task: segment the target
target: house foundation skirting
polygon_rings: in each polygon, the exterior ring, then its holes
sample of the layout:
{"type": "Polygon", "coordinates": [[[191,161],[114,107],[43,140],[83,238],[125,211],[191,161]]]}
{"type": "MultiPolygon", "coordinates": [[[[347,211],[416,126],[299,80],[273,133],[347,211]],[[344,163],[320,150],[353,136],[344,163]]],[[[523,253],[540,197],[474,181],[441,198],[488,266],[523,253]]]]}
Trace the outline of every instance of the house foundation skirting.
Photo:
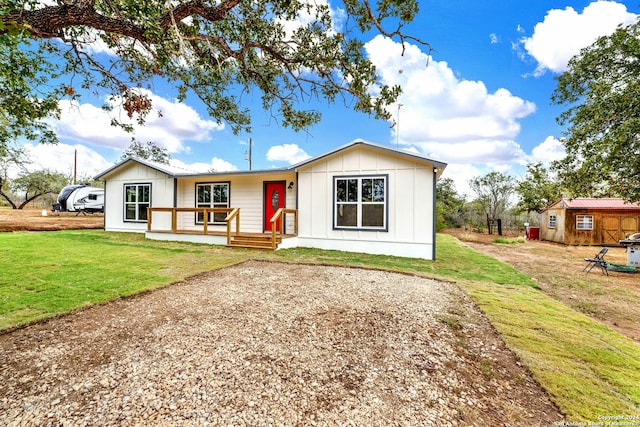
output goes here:
{"type": "Polygon", "coordinates": [[[145,233],[145,237],[152,240],[185,242],[218,245],[227,245],[227,240],[226,233],[218,235],[214,234],[196,234],[174,233],[146,231],[145,233]]]}
{"type": "Polygon", "coordinates": [[[296,238],[298,247],[305,247],[329,250],[337,250],[341,251],[365,253],[377,255],[386,255],[411,258],[418,258],[432,260],[433,258],[434,245],[430,243],[400,242],[370,241],[360,241],[317,238],[312,238],[299,236],[296,238]]]}
{"type": "MultiPolygon", "coordinates": [[[[433,244],[427,243],[370,241],[351,241],[294,236],[283,239],[277,249],[282,249],[302,247],[330,250],[365,253],[377,255],[385,255],[433,260],[433,244]]],[[[160,232],[150,232],[145,233],[146,238],[153,240],[172,241],[219,245],[223,246],[227,245],[226,235],[202,234],[187,234],[160,232]]]]}

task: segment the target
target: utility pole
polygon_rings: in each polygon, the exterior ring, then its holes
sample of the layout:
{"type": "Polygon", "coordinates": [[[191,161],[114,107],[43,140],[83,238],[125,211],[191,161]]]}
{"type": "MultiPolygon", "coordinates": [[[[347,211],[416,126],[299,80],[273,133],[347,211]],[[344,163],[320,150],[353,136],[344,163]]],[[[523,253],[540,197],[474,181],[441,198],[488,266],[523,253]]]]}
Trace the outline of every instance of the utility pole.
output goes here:
{"type": "Polygon", "coordinates": [[[400,120],[400,108],[404,105],[400,103],[399,102],[397,109],[397,113],[396,132],[396,148],[400,147],[399,146],[399,140],[400,120]]]}
{"type": "Polygon", "coordinates": [[[248,151],[245,152],[245,160],[248,160],[249,164],[249,169],[251,172],[252,168],[252,140],[250,137],[249,142],[249,147],[248,151]]]}

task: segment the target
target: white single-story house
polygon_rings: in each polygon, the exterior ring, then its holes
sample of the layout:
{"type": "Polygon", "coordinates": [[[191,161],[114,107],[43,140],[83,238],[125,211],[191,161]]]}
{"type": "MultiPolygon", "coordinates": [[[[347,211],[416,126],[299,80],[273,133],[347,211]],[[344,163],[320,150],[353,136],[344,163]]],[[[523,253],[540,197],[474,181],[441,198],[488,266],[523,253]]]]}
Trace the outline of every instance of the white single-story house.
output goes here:
{"type": "Polygon", "coordinates": [[[414,153],[363,141],[357,140],[344,146],[286,168],[266,170],[194,173],[167,165],[130,157],[99,174],[96,178],[105,183],[105,231],[144,232],[149,239],[184,241],[234,246],[280,248],[305,247],[429,259],[435,259],[435,183],[447,165],[414,153]]]}

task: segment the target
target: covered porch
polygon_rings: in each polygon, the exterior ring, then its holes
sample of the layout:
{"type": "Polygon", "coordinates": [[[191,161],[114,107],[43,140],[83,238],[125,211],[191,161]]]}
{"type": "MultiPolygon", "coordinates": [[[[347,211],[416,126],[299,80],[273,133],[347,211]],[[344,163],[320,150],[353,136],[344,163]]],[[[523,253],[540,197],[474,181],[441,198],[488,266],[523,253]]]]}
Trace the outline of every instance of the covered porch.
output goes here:
{"type": "Polygon", "coordinates": [[[275,250],[279,248],[295,247],[297,245],[298,221],[297,209],[278,208],[265,225],[265,231],[261,233],[253,231],[243,231],[241,221],[241,208],[204,208],[182,207],[148,207],[147,212],[147,225],[145,236],[150,239],[157,240],[168,240],[223,245],[230,247],[236,247],[275,250]]]}

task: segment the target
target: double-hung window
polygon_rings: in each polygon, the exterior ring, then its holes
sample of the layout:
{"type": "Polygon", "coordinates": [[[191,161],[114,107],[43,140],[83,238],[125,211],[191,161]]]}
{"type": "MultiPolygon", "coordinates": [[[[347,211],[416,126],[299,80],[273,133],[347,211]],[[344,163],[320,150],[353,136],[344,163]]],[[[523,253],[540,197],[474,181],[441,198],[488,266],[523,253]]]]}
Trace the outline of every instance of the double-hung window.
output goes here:
{"type": "Polygon", "coordinates": [[[387,230],[387,175],[379,176],[334,177],[334,228],[341,229],[387,230]]]}
{"type": "MultiPolygon", "coordinates": [[[[196,207],[201,208],[229,208],[229,189],[230,185],[227,181],[223,183],[201,183],[196,185],[196,207]]],[[[208,224],[225,224],[226,212],[216,212],[214,213],[209,213],[208,224]]],[[[197,212],[196,223],[202,224],[204,221],[202,212],[197,212]]]]}
{"type": "Polygon", "coordinates": [[[577,215],[576,218],[576,230],[593,230],[593,215],[577,215]]]}
{"type": "Polygon", "coordinates": [[[151,205],[151,184],[147,183],[143,184],[124,184],[124,195],[125,199],[124,206],[124,220],[126,221],[143,222],[147,220],[147,210],[151,205]]]}
{"type": "Polygon", "coordinates": [[[556,228],[557,216],[555,215],[549,215],[548,226],[548,228],[556,228]]]}

